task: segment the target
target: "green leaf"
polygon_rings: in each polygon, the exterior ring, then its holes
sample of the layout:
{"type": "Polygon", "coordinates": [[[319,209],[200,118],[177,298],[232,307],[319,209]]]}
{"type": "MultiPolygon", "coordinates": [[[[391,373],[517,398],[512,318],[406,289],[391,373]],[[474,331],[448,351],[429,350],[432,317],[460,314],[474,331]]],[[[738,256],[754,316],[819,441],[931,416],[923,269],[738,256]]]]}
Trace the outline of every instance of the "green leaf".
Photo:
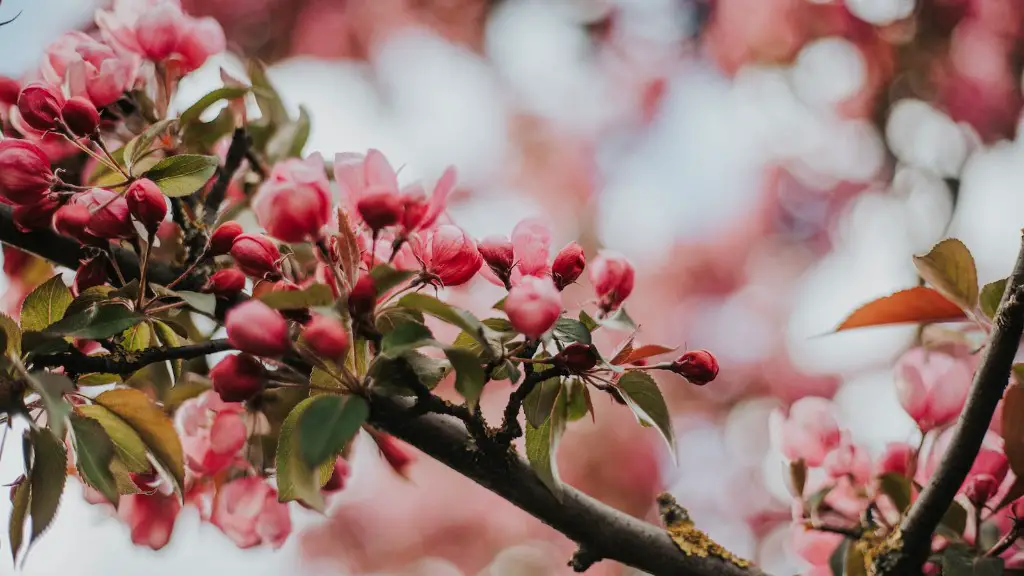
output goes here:
{"type": "Polygon", "coordinates": [[[269,292],[258,298],[269,307],[278,310],[293,310],[332,305],[335,300],[331,288],[325,284],[314,284],[304,289],[289,291],[285,290],[269,292]]]}
{"type": "Polygon", "coordinates": [[[412,322],[406,322],[398,325],[391,331],[385,334],[382,341],[382,354],[391,358],[395,358],[410,350],[417,348],[434,344],[433,336],[430,330],[423,324],[412,322]]]}
{"type": "Polygon", "coordinates": [[[618,388],[627,404],[641,423],[656,426],[669,446],[671,454],[675,457],[675,442],[670,413],[660,390],[652,378],[644,372],[636,371],[627,371],[618,381],[618,388]]]}
{"type": "Polygon", "coordinates": [[[592,343],[591,332],[582,322],[569,318],[560,318],[556,323],[554,329],[554,337],[563,342],[579,342],[588,345],[592,343]]]}
{"type": "Polygon", "coordinates": [[[75,315],[95,307],[96,305],[108,301],[115,290],[112,286],[103,285],[99,286],[91,287],[80,293],[72,302],[65,313],[65,317],[75,315]]]}
{"type": "Polygon", "coordinates": [[[326,396],[319,396],[305,399],[293,408],[283,422],[279,433],[276,454],[278,494],[281,502],[300,500],[316,510],[323,511],[325,502],[320,491],[319,478],[313,467],[307,466],[302,459],[301,436],[298,426],[303,414],[317,399],[326,396]]]}
{"type": "Polygon", "coordinates": [[[966,311],[973,310],[978,304],[979,293],[977,273],[974,260],[969,250],[960,240],[950,238],[942,241],[935,245],[929,253],[923,256],[914,256],[914,262],[920,275],[944,296],[966,311]]]}
{"type": "Polygon", "coordinates": [[[121,345],[126,351],[133,352],[144,350],[150,347],[152,336],[152,330],[147,322],[142,322],[122,332],[121,345]]]}
{"type": "Polygon", "coordinates": [[[549,419],[551,412],[561,388],[560,378],[556,377],[542,381],[528,394],[523,403],[523,407],[527,422],[535,428],[539,428],[549,419]]]}
{"type": "MultiPolygon", "coordinates": [[[[181,346],[181,340],[177,333],[167,324],[158,320],[154,320],[152,326],[159,344],[166,348],[175,348],[181,346]]],[[[175,383],[180,379],[184,364],[184,360],[173,360],[169,362],[171,366],[173,374],[173,379],[175,383]]]]}
{"type": "Polygon", "coordinates": [[[833,576],[843,576],[845,567],[845,563],[850,542],[850,538],[844,538],[833,551],[829,558],[829,566],[833,576]]]}
{"type": "Polygon", "coordinates": [[[12,501],[12,510],[9,525],[9,534],[12,557],[15,563],[17,563],[18,554],[22,546],[24,539],[24,527],[28,512],[31,492],[29,479],[23,479],[14,490],[12,501]]]}
{"type": "Polygon", "coordinates": [[[503,318],[490,318],[480,321],[487,329],[486,336],[489,347],[482,346],[476,336],[466,331],[460,332],[451,346],[466,349],[490,359],[492,350],[502,350],[505,344],[515,339],[518,335],[512,327],[510,322],[503,318]]]}
{"type": "Polygon", "coordinates": [[[174,198],[188,196],[202,188],[214,175],[219,165],[219,161],[216,157],[190,154],[183,154],[166,158],[147,171],[142,175],[153,181],[166,196],[174,198]]]}
{"type": "MultiPolygon", "coordinates": [[[[89,175],[88,180],[88,184],[98,187],[107,187],[123,181],[124,177],[118,172],[113,170],[104,163],[97,163],[95,167],[89,175]]],[[[111,155],[115,163],[119,166],[123,166],[125,149],[123,146],[111,152],[111,155]]]]}
{"type": "Polygon", "coordinates": [[[417,310],[435,317],[459,328],[471,335],[482,347],[489,348],[488,337],[488,330],[481,321],[467,311],[452,306],[426,294],[413,293],[402,297],[399,302],[400,306],[417,310]]]}
{"type": "Polygon", "coordinates": [[[563,493],[555,459],[558,445],[565,428],[565,422],[563,414],[565,404],[560,394],[552,410],[551,417],[539,427],[533,427],[528,421],[526,425],[525,438],[527,459],[537,476],[553,494],[558,501],[562,501],[563,493]]]}
{"type": "Polygon", "coordinates": [[[628,331],[633,331],[637,330],[637,326],[630,316],[629,316],[624,307],[619,307],[612,315],[607,318],[603,319],[600,323],[601,326],[613,329],[628,331]]]}
{"type": "Polygon", "coordinates": [[[151,149],[154,142],[166,132],[172,129],[177,124],[178,118],[161,120],[155,123],[146,128],[143,132],[130,141],[125,145],[123,155],[126,167],[128,170],[129,174],[136,175],[133,171],[137,162],[151,149]]]}
{"type": "Polygon", "coordinates": [[[590,412],[589,391],[586,384],[576,378],[566,381],[565,387],[567,391],[567,419],[571,422],[576,421],[583,418],[590,412]]]}
{"type": "Polygon", "coordinates": [[[395,329],[399,324],[410,322],[415,323],[424,324],[424,316],[420,311],[393,306],[378,311],[375,321],[376,327],[381,333],[386,334],[395,329]]]}
{"type": "Polygon", "coordinates": [[[208,316],[214,316],[216,312],[216,297],[212,294],[189,291],[174,291],[157,284],[150,284],[150,287],[157,296],[164,297],[173,297],[181,299],[193,309],[208,316]]]}
{"type": "Polygon", "coordinates": [[[990,319],[994,318],[1003,294],[1008,280],[1004,278],[985,285],[981,290],[979,298],[979,305],[984,315],[990,319]]]}
{"type": "Polygon", "coordinates": [[[465,399],[468,406],[472,408],[476,405],[482,393],[483,388],[487,381],[485,371],[481,364],[478,356],[464,349],[450,347],[445,349],[445,353],[456,372],[455,388],[465,399]]]}
{"type": "Polygon", "coordinates": [[[180,440],[171,421],[161,408],[152,402],[147,395],[135,389],[115,389],[103,393],[95,398],[95,403],[104,407],[126,422],[141,438],[157,461],[173,479],[180,494],[184,494],[184,457],[180,440]]]}
{"type": "Polygon", "coordinates": [[[966,527],[968,515],[967,511],[958,501],[953,501],[950,505],[943,517],[940,523],[940,528],[946,528],[958,536],[962,536],[966,527]]]}
{"type": "Polygon", "coordinates": [[[592,316],[582,309],[579,314],[579,319],[582,324],[591,332],[597,329],[600,325],[592,316]]]}
{"type": "Polygon", "coordinates": [[[432,358],[410,349],[394,359],[380,356],[374,361],[369,374],[374,380],[374,387],[396,394],[408,393],[413,389],[407,385],[408,379],[415,378],[429,389],[433,388],[450,373],[452,366],[446,359],[432,358]]]}
{"type": "Polygon", "coordinates": [[[6,354],[21,355],[21,349],[22,333],[17,323],[7,315],[0,313],[0,346],[6,354]]]}
{"type": "Polygon", "coordinates": [[[43,402],[47,415],[47,425],[60,438],[64,438],[66,420],[71,411],[70,404],[65,400],[63,394],[74,391],[74,384],[64,375],[48,372],[37,372],[32,374],[29,383],[33,390],[39,394],[43,402]]]}
{"type": "Polygon", "coordinates": [[[109,304],[95,307],[63,319],[47,328],[44,333],[52,335],[94,340],[112,337],[143,321],[146,318],[123,306],[116,304],[109,304]]]}
{"type": "Polygon", "coordinates": [[[331,462],[356,435],[369,416],[369,405],[362,397],[354,396],[323,395],[315,398],[302,414],[298,423],[299,438],[303,463],[310,468],[316,468],[325,462],[331,462]]]}
{"type": "Polygon", "coordinates": [[[75,383],[80,387],[102,386],[121,383],[122,379],[119,375],[104,373],[91,373],[80,376],[75,383]]]}
{"type": "Polygon", "coordinates": [[[964,545],[955,544],[947,547],[941,552],[942,564],[942,576],[1001,576],[1004,572],[1004,561],[1000,558],[979,556],[964,545]]]}
{"type": "Polygon", "coordinates": [[[300,105],[298,119],[286,123],[279,128],[267,142],[266,155],[272,161],[278,161],[288,158],[300,157],[311,132],[311,123],[308,111],[305,107],[300,105]]]}
{"type": "Polygon", "coordinates": [[[846,554],[844,561],[844,576],[867,576],[867,569],[865,563],[865,559],[862,553],[853,545],[847,545],[846,554]]]}
{"type": "Polygon", "coordinates": [[[101,493],[116,507],[120,499],[116,482],[110,468],[115,452],[114,445],[102,426],[98,422],[86,417],[71,413],[71,424],[73,432],[77,467],[82,480],[101,493]]]}
{"type": "Polygon", "coordinates": [[[76,409],[79,413],[98,422],[106,432],[113,444],[117,456],[129,472],[142,473],[150,471],[151,466],[147,458],[147,450],[146,445],[136,431],[119,417],[102,406],[94,404],[80,406],[76,409]]]}
{"type": "Polygon", "coordinates": [[[66,481],[67,455],[64,443],[49,430],[37,427],[29,432],[33,448],[33,464],[30,477],[31,487],[30,516],[32,520],[32,527],[29,546],[48,528],[56,514],[66,481]]]}
{"type": "Polygon", "coordinates": [[[276,89],[270,82],[267,76],[265,66],[259,61],[251,60],[248,67],[248,74],[258,106],[264,118],[268,119],[271,125],[279,125],[288,121],[288,114],[276,89]]]}
{"type": "Polygon", "coordinates": [[[68,288],[64,283],[60,275],[56,275],[39,286],[26,296],[21,308],[21,327],[23,331],[41,331],[63,318],[65,312],[73,300],[73,296],[68,288]]]}
{"type": "Polygon", "coordinates": [[[250,91],[249,87],[237,86],[222,86],[206,94],[182,113],[179,119],[180,124],[186,127],[199,120],[203,113],[209,108],[221,100],[232,100],[241,98],[247,95],[250,91]]]}
{"type": "Polygon", "coordinates": [[[385,264],[379,264],[369,273],[374,281],[374,285],[378,294],[383,294],[407,281],[415,275],[415,271],[405,270],[397,270],[385,264]]]}
{"type": "Polygon", "coordinates": [[[897,510],[901,514],[910,507],[912,498],[912,485],[910,480],[904,476],[896,473],[888,473],[879,477],[879,485],[880,491],[888,497],[897,510]]]}

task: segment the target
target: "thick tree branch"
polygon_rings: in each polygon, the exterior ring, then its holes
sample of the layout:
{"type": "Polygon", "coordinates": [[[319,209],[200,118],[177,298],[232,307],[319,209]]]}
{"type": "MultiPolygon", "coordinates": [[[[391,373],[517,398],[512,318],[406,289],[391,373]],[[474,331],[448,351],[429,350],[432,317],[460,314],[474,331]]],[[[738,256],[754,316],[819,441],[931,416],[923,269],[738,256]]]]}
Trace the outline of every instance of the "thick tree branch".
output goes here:
{"type": "Polygon", "coordinates": [[[900,576],[918,574],[930,551],[932,536],[963,483],[979,452],[997,406],[1003,395],[1024,328],[1024,245],[1023,243],[1013,272],[1009,279],[994,321],[992,336],[974,380],[965,407],[961,413],[950,443],[935,473],[901,524],[901,540],[894,549],[880,558],[877,565],[880,576],[900,576]]]}
{"type": "Polygon", "coordinates": [[[108,355],[85,355],[76,351],[39,356],[32,360],[32,365],[37,368],[52,367],[64,367],[67,372],[72,374],[105,373],[122,375],[131,373],[157,362],[190,359],[233,349],[227,340],[212,340],[198,344],[171,348],[150,348],[124,358],[108,355]]]}

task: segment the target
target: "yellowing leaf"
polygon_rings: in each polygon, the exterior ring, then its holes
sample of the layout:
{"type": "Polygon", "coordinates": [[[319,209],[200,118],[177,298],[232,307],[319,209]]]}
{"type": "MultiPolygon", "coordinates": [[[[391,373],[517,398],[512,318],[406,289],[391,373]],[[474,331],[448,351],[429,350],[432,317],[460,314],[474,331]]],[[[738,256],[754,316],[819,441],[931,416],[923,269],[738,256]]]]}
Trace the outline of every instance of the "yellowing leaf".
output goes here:
{"type": "Polygon", "coordinates": [[[29,503],[31,494],[30,483],[28,479],[23,479],[14,491],[12,502],[13,507],[10,518],[9,525],[9,534],[11,551],[13,560],[16,562],[21,547],[24,540],[24,530],[25,520],[28,514],[29,503]]]}
{"type": "Polygon", "coordinates": [[[98,422],[110,437],[117,455],[129,472],[141,473],[149,471],[151,467],[146,455],[147,449],[142,439],[130,425],[112,412],[98,404],[78,406],[77,412],[98,422]]]}
{"type": "Polygon", "coordinates": [[[39,286],[24,298],[21,313],[21,325],[23,331],[41,331],[62,318],[73,300],[73,296],[68,288],[64,283],[60,275],[56,275],[39,286]]]}
{"type": "Polygon", "coordinates": [[[98,422],[89,418],[72,413],[71,418],[71,424],[74,440],[77,469],[82,480],[105,496],[116,507],[119,501],[119,492],[110,468],[115,452],[113,444],[103,428],[98,422]]]}
{"type": "Polygon", "coordinates": [[[977,273],[974,260],[969,250],[959,239],[946,239],[935,245],[929,253],[923,256],[914,256],[914,262],[920,275],[945,297],[965,310],[974,310],[978,303],[979,291],[977,273]]]}
{"type": "MultiPolygon", "coordinates": [[[[1004,440],[1004,451],[1009,461],[1010,467],[1018,478],[1024,477],[1024,416],[1024,385],[1018,380],[1007,387],[1003,400],[1002,413],[1002,433],[1004,440]]],[[[1014,370],[1016,380],[1017,370],[1017,365],[1014,370]]]]}
{"type": "Polygon", "coordinates": [[[984,315],[990,319],[994,319],[1008,280],[1007,277],[985,285],[982,289],[979,298],[979,305],[984,315]]]}
{"type": "Polygon", "coordinates": [[[140,437],[158,462],[174,479],[179,493],[184,493],[184,458],[180,440],[169,417],[142,392],[132,389],[115,389],[96,396],[95,402],[124,420],[140,437]]]}
{"type": "Polygon", "coordinates": [[[303,463],[300,434],[297,428],[304,412],[321,396],[313,398],[306,398],[292,409],[282,424],[278,439],[276,455],[278,492],[280,502],[300,500],[316,510],[323,511],[325,503],[321,493],[319,471],[303,463]]]}
{"type": "Polygon", "coordinates": [[[875,300],[864,305],[853,312],[836,328],[836,332],[857,328],[906,323],[929,323],[962,320],[966,318],[964,311],[957,305],[932,288],[924,287],[914,287],[875,300]]]}

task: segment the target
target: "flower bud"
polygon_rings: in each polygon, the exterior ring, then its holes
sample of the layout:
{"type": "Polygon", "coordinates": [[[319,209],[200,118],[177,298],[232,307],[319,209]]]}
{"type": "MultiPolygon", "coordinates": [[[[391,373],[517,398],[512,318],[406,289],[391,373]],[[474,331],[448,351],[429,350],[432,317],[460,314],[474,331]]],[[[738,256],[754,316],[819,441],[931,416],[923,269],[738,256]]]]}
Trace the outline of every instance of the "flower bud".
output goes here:
{"type": "Polygon", "coordinates": [[[915,448],[906,442],[892,442],[887,445],[876,465],[876,469],[875,474],[879,476],[890,473],[906,476],[910,473],[915,456],[915,448]]]}
{"type": "Polygon", "coordinates": [[[994,497],[999,489],[1000,485],[996,478],[990,475],[984,474],[970,477],[964,486],[964,493],[970,502],[977,508],[983,507],[990,499],[994,497]]]}
{"type": "Polygon", "coordinates": [[[425,264],[428,272],[434,274],[444,286],[454,286],[466,283],[478,272],[482,264],[482,258],[473,239],[463,230],[457,226],[445,224],[440,226],[431,233],[428,241],[424,245],[419,255],[425,264]]]}
{"type": "Polygon", "coordinates": [[[99,240],[94,235],[87,233],[87,228],[92,215],[87,207],[83,205],[69,203],[61,207],[54,213],[53,220],[53,227],[59,233],[75,239],[84,244],[94,244],[99,240]]]}
{"type": "Polygon", "coordinates": [[[82,97],[72,97],[63,105],[61,112],[61,118],[72,134],[79,137],[89,137],[96,133],[100,122],[100,117],[95,105],[89,99],[82,97]]]}
{"type": "Polygon", "coordinates": [[[617,309],[633,290],[635,272],[633,267],[624,256],[615,252],[607,251],[602,251],[591,265],[590,272],[590,279],[600,300],[601,307],[607,311],[617,309]]]}
{"type": "Polygon", "coordinates": [[[81,263],[76,272],[72,286],[73,292],[77,295],[92,287],[100,286],[106,283],[108,279],[107,270],[107,262],[105,257],[99,256],[85,261],[81,263]]]}
{"type": "Polygon", "coordinates": [[[411,451],[400,443],[397,439],[392,436],[385,434],[377,434],[374,438],[382,455],[390,466],[400,475],[405,476],[408,466],[414,462],[415,458],[411,451]]]}
{"type": "Polygon", "coordinates": [[[287,322],[281,314],[258,300],[249,300],[228,311],[225,324],[229,343],[240,351],[259,356],[281,356],[290,348],[290,342],[287,322]]]}
{"type": "Polygon", "coordinates": [[[691,383],[702,387],[715,379],[719,371],[719,366],[716,358],[708,350],[696,350],[686,352],[673,362],[671,367],[672,371],[684,377],[691,383]]]}
{"type": "Polygon", "coordinates": [[[21,89],[20,83],[15,79],[5,76],[0,75],[0,105],[3,105],[4,107],[16,105],[21,89]]]}
{"type": "Polygon", "coordinates": [[[223,298],[234,298],[245,288],[246,276],[239,270],[235,268],[227,268],[219,270],[210,276],[203,290],[223,298]]]}
{"type": "Polygon", "coordinates": [[[278,263],[281,255],[276,245],[266,236],[255,234],[240,234],[235,239],[229,252],[240,269],[248,275],[258,278],[275,277],[279,276],[279,267],[278,263]]]}
{"type": "Polygon", "coordinates": [[[41,200],[55,180],[47,155],[36,145],[28,141],[10,138],[0,141],[0,196],[15,204],[32,204],[41,200]]]}
{"type": "Polygon", "coordinates": [[[45,229],[50,228],[54,213],[59,209],[60,205],[56,200],[48,197],[44,197],[39,201],[32,204],[15,206],[12,215],[15,226],[22,232],[28,232],[32,230],[45,229]]]}
{"type": "Polygon", "coordinates": [[[340,322],[333,318],[317,315],[305,326],[302,335],[304,342],[318,355],[323,358],[335,361],[343,360],[349,346],[349,337],[347,332],[340,322]]]}
{"type": "Polygon", "coordinates": [[[348,305],[351,314],[356,317],[368,315],[373,311],[376,305],[378,296],[374,279],[368,274],[363,274],[357,281],[351,290],[348,297],[348,305]]]}
{"type": "Polygon", "coordinates": [[[136,232],[131,220],[131,216],[126,199],[122,196],[109,190],[101,188],[95,188],[72,198],[72,203],[84,205],[90,210],[91,214],[87,229],[88,233],[100,238],[109,239],[121,238],[125,239],[134,237],[136,232]]]}
{"type": "Polygon", "coordinates": [[[551,271],[553,279],[557,288],[561,290],[576,281],[584,270],[586,261],[584,252],[581,246],[575,242],[571,242],[560,251],[556,256],[553,262],[551,271]]]}
{"type": "Polygon", "coordinates": [[[505,302],[505,311],[514,329],[532,339],[537,339],[554,325],[561,313],[561,295],[550,278],[544,277],[524,276],[521,282],[510,290],[505,302]]]}
{"type": "Polygon", "coordinates": [[[930,349],[919,347],[905,352],[897,361],[895,368],[896,390],[900,403],[911,418],[915,420],[923,432],[946,425],[956,419],[964,405],[973,379],[973,369],[969,356],[969,351],[962,347],[950,347],[930,349]]]}
{"type": "Polygon", "coordinates": [[[331,215],[331,195],[329,182],[325,174],[323,161],[318,153],[305,160],[291,159],[277,163],[257,193],[253,208],[259,222],[271,236],[285,242],[300,242],[319,238],[331,215]]]}
{"type": "Polygon", "coordinates": [[[343,489],[350,474],[350,467],[344,458],[340,457],[335,462],[334,469],[331,476],[325,485],[321,489],[325,492],[336,492],[343,489]]]}
{"type": "Polygon", "coordinates": [[[126,199],[131,213],[151,234],[155,233],[159,225],[165,218],[168,210],[165,196],[154,182],[146,178],[142,178],[132,183],[127,192],[126,199]]]}
{"type": "Polygon", "coordinates": [[[36,83],[24,87],[19,96],[17,105],[22,118],[29,127],[42,131],[52,130],[57,127],[65,101],[64,96],[57,90],[45,85],[36,83]]]}
{"type": "Polygon", "coordinates": [[[391,190],[384,189],[376,191],[370,191],[357,202],[357,209],[361,217],[373,231],[378,231],[388,226],[395,225],[401,220],[404,209],[401,197],[391,190]]]}
{"type": "Polygon", "coordinates": [[[514,245],[506,238],[499,235],[494,235],[483,239],[478,245],[478,251],[483,259],[494,273],[503,283],[507,283],[511,275],[512,268],[514,264],[514,245]]]}
{"type": "Polygon", "coordinates": [[[253,357],[245,354],[238,354],[225,357],[211,369],[210,374],[213,384],[213,388],[224,402],[244,402],[262,390],[265,382],[265,371],[261,363],[253,357]]]}
{"type": "Polygon", "coordinates": [[[299,291],[301,288],[293,282],[284,279],[276,281],[261,281],[256,284],[253,289],[253,298],[261,298],[265,295],[273,292],[292,291],[299,291]]]}
{"type": "Polygon", "coordinates": [[[555,357],[554,362],[563,366],[571,371],[578,373],[585,372],[595,367],[599,360],[596,348],[592,345],[579,342],[573,342],[567,346],[555,357]]]}
{"type": "Polygon", "coordinates": [[[213,256],[224,255],[229,253],[236,238],[244,232],[241,225],[234,221],[227,221],[218,226],[211,235],[209,243],[210,247],[210,251],[213,256]]]}
{"type": "Polygon", "coordinates": [[[787,414],[780,410],[773,411],[769,419],[769,429],[773,445],[781,451],[786,458],[792,461],[804,460],[809,467],[820,467],[830,452],[841,444],[842,436],[832,402],[824,398],[807,396],[798,400],[791,405],[787,414]]]}

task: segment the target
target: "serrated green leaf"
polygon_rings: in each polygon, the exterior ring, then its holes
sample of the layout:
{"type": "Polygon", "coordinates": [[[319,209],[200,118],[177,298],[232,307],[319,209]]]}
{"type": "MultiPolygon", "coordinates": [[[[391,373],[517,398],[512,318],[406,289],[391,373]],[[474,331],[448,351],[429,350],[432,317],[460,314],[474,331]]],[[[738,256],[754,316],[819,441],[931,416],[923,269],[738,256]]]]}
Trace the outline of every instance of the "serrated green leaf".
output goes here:
{"type": "Polygon", "coordinates": [[[405,322],[398,325],[391,331],[385,334],[382,340],[381,354],[390,358],[395,358],[410,350],[421,347],[435,344],[431,331],[423,324],[412,322],[405,322]]]}
{"type": "Polygon", "coordinates": [[[157,461],[173,479],[179,494],[184,494],[184,457],[180,440],[171,421],[166,414],[143,393],[133,389],[115,389],[103,393],[95,398],[95,402],[107,409],[126,422],[139,436],[157,461]]]}
{"type": "Polygon", "coordinates": [[[314,284],[304,289],[291,291],[285,290],[275,291],[262,295],[259,299],[270,308],[278,310],[293,310],[332,305],[335,299],[331,288],[325,284],[314,284]]]}
{"type": "Polygon", "coordinates": [[[97,404],[80,406],[76,409],[79,413],[98,422],[105,430],[113,444],[117,456],[129,472],[142,473],[150,471],[151,466],[147,458],[147,450],[146,445],[136,431],[126,422],[102,406],[97,404]]]}
{"type": "Polygon", "coordinates": [[[36,372],[30,375],[29,384],[40,396],[47,414],[47,425],[60,438],[64,438],[66,420],[71,411],[70,404],[65,400],[63,395],[74,390],[74,384],[64,375],[48,372],[36,372]]]}
{"type": "Polygon", "coordinates": [[[1001,576],[1004,572],[1004,563],[1001,558],[980,556],[964,545],[956,544],[946,547],[941,553],[942,576],[1001,576]]]}
{"type": "Polygon", "coordinates": [[[32,526],[29,547],[44,533],[55,517],[66,481],[67,455],[64,443],[49,430],[42,428],[31,429],[29,434],[33,447],[33,465],[30,477],[31,487],[30,516],[32,520],[32,526]]]}
{"type": "Polygon", "coordinates": [[[179,298],[195,310],[209,316],[214,316],[216,312],[216,297],[212,294],[189,291],[173,291],[156,284],[150,284],[150,287],[157,296],[164,297],[174,297],[179,298]]]}
{"type": "Polygon", "coordinates": [[[22,333],[17,323],[7,315],[0,313],[0,338],[2,341],[0,344],[5,353],[17,356],[21,356],[21,349],[22,333]]]}
{"type": "Polygon", "coordinates": [[[984,315],[990,319],[994,318],[1006,286],[1008,279],[1004,278],[985,285],[981,290],[979,298],[979,305],[984,315]]]}
{"type": "Polygon", "coordinates": [[[481,366],[479,357],[475,354],[464,349],[450,347],[445,349],[445,354],[456,372],[455,388],[463,397],[470,408],[475,407],[482,393],[483,388],[487,381],[485,369],[481,366]]]}
{"type": "Polygon", "coordinates": [[[383,335],[395,329],[399,325],[403,323],[410,322],[424,324],[424,316],[420,311],[393,306],[378,311],[375,321],[376,327],[383,335]]]}
{"type": "Polygon", "coordinates": [[[133,352],[144,350],[150,347],[152,336],[152,330],[147,322],[142,322],[129,328],[122,333],[121,342],[122,347],[124,347],[126,351],[133,352]]]}
{"type": "Polygon", "coordinates": [[[73,433],[77,467],[82,480],[101,493],[116,507],[120,499],[116,482],[110,468],[112,460],[115,454],[115,449],[111,440],[100,423],[87,417],[71,413],[71,425],[73,433]]]}
{"type": "Polygon", "coordinates": [[[535,428],[540,428],[549,418],[561,387],[560,378],[556,377],[542,381],[529,393],[523,403],[524,414],[528,423],[535,428]]]}
{"type": "Polygon", "coordinates": [[[447,359],[431,358],[412,349],[395,358],[377,357],[371,368],[370,375],[374,380],[375,389],[385,390],[389,393],[400,395],[409,393],[413,390],[406,381],[411,378],[417,378],[419,382],[429,389],[433,388],[450,373],[452,366],[447,359]]]}
{"type": "Polygon", "coordinates": [[[64,314],[73,300],[72,294],[59,275],[55,275],[35,289],[25,297],[21,311],[21,327],[23,331],[41,331],[63,318],[64,314]]]}
{"type": "Polygon", "coordinates": [[[116,290],[111,286],[103,285],[91,287],[81,292],[72,302],[65,313],[65,317],[69,317],[78,314],[94,307],[98,304],[109,299],[111,294],[116,290]]]}
{"type": "MultiPolygon", "coordinates": [[[[124,177],[118,172],[112,169],[104,163],[96,163],[95,167],[88,176],[88,184],[98,187],[108,187],[123,181],[124,177]]],[[[125,148],[121,147],[111,152],[111,155],[115,163],[120,166],[124,166],[124,158],[125,148]]]]}
{"type": "Polygon", "coordinates": [[[30,481],[26,478],[15,488],[12,500],[12,510],[9,523],[9,535],[12,558],[16,564],[17,559],[24,540],[24,531],[25,521],[28,516],[28,512],[31,492],[30,485],[30,481]]]}
{"type": "Polygon", "coordinates": [[[247,95],[250,91],[249,87],[237,86],[223,86],[213,90],[202,97],[182,113],[179,119],[179,123],[187,129],[190,125],[199,120],[203,113],[209,108],[222,100],[232,100],[241,98],[247,95]]]}
{"type": "Polygon", "coordinates": [[[894,473],[888,473],[879,477],[879,490],[888,497],[900,514],[908,509],[911,504],[912,494],[912,485],[909,479],[902,475],[894,473]]]}
{"type": "Polygon", "coordinates": [[[166,132],[172,129],[177,124],[178,118],[161,120],[149,126],[140,134],[127,143],[124,148],[123,156],[126,168],[129,174],[136,175],[136,163],[151,149],[154,142],[166,132]]]}
{"type": "Polygon", "coordinates": [[[644,372],[636,371],[628,371],[617,382],[618,388],[627,404],[641,423],[656,426],[669,446],[671,454],[675,457],[675,442],[670,413],[660,390],[652,378],[644,372]]]}
{"type": "Polygon", "coordinates": [[[555,338],[565,343],[572,342],[579,342],[588,345],[592,343],[592,339],[590,331],[582,322],[569,318],[559,318],[555,325],[553,334],[555,338]]]}
{"type": "Polygon", "coordinates": [[[204,380],[192,379],[186,378],[165,392],[163,399],[164,408],[166,412],[173,413],[184,401],[197,397],[211,388],[210,384],[204,380]]]}
{"type": "Polygon", "coordinates": [[[258,106],[264,118],[268,120],[273,127],[288,121],[288,114],[276,89],[270,82],[267,76],[265,66],[259,61],[251,60],[248,67],[248,74],[258,106]]]}
{"type": "Polygon", "coordinates": [[[95,307],[65,318],[47,328],[44,333],[53,335],[86,339],[100,339],[112,337],[143,321],[146,318],[123,306],[115,304],[108,304],[95,307]]]}
{"type": "Polygon", "coordinates": [[[471,335],[482,347],[489,348],[488,337],[488,330],[481,321],[467,311],[452,306],[426,294],[413,293],[402,297],[399,302],[399,306],[417,310],[435,317],[459,328],[471,335]]]}
{"type": "Polygon", "coordinates": [[[166,196],[174,198],[188,196],[199,190],[213,177],[219,165],[217,157],[191,154],[183,154],[166,158],[162,160],[143,174],[157,185],[166,196]]]}
{"type": "Polygon", "coordinates": [[[331,462],[356,435],[369,416],[369,406],[363,398],[356,396],[323,395],[316,397],[299,418],[298,427],[302,461],[307,467],[316,468],[326,462],[331,462]]]}
{"type": "Polygon", "coordinates": [[[966,311],[973,310],[978,303],[979,293],[977,274],[974,260],[969,250],[960,240],[950,238],[939,242],[925,256],[913,256],[914,263],[920,275],[944,296],[966,311]]]}
{"type": "Polygon", "coordinates": [[[320,397],[306,398],[294,407],[282,423],[278,439],[276,454],[278,494],[280,502],[299,500],[316,510],[323,511],[325,502],[320,490],[318,474],[302,461],[302,451],[298,426],[304,412],[320,397]]]}

